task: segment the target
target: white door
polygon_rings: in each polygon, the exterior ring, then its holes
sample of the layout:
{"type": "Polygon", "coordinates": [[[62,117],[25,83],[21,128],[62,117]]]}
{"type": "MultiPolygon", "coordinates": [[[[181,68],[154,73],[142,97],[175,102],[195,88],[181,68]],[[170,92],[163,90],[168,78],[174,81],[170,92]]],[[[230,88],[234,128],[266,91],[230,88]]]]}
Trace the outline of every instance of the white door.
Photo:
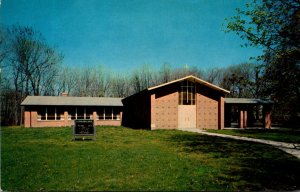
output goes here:
{"type": "Polygon", "coordinates": [[[178,128],[196,128],[196,105],[179,105],[178,108],[178,128]]]}

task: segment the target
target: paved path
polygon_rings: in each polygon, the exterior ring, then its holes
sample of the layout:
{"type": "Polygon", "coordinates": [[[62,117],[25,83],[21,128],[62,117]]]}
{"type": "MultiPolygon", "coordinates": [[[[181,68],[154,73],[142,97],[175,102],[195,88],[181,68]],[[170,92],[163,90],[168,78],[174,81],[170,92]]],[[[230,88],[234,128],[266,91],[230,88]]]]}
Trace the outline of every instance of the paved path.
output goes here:
{"type": "Polygon", "coordinates": [[[221,137],[225,138],[229,138],[239,140],[249,141],[261,143],[271,145],[288,153],[291,154],[300,159],[300,144],[289,143],[273,141],[261,139],[258,139],[246,137],[237,136],[229,135],[214,133],[206,132],[205,130],[195,129],[179,129],[183,131],[194,132],[207,135],[221,137]]]}

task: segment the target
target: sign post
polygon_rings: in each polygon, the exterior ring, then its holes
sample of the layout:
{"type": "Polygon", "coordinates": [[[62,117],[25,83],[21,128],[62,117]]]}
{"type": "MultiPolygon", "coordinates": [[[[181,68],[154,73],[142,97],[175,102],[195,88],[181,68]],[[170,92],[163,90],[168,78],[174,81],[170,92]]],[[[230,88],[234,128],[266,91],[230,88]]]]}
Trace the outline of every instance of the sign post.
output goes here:
{"type": "Polygon", "coordinates": [[[73,131],[74,141],[77,136],[82,137],[83,141],[86,136],[91,136],[95,137],[93,138],[95,141],[96,137],[96,130],[94,124],[94,120],[86,119],[82,119],[78,120],[75,120],[74,123],[75,123],[73,127],[73,131]]]}

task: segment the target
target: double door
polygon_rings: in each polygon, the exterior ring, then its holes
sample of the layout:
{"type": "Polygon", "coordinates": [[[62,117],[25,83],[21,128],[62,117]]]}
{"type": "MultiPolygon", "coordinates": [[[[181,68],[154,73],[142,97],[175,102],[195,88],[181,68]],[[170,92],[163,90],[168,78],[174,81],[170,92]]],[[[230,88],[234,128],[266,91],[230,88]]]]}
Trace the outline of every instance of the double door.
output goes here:
{"type": "Polygon", "coordinates": [[[179,105],[178,108],[178,128],[196,128],[196,105],[179,105]]]}

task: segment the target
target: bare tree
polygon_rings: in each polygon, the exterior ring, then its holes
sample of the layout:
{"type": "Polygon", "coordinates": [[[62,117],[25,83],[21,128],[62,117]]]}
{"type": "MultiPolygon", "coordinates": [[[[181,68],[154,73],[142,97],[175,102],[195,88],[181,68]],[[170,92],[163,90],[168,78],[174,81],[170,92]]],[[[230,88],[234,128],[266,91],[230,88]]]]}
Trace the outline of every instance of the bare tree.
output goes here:
{"type": "Polygon", "coordinates": [[[96,77],[97,87],[98,89],[96,94],[95,95],[95,96],[102,97],[110,96],[111,94],[111,88],[112,84],[111,72],[107,70],[100,66],[97,71],[96,69],[95,71],[97,72],[96,77]]]}
{"type": "Polygon", "coordinates": [[[172,73],[173,73],[171,65],[167,63],[164,63],[161,67],[160,72],[159,70],[160,82],[158,83],[165,83],[170,81],[173,80],[172,77],[172,73]]]}
{"type": "Polygon", "coordinates": [[[54,95],[60,95],[65,92],[71,95],[74,95],[73,92],[75,90],[76,86],[76,81],[77,72],[74,68],[70,67],[62,67],[58,72],[57,78],[55,78],[54,89],[54,95]]]}
{"type": "Polygon", "coordinates": [[[222,72],[226,69],[222,68],[211,68],[205,71],[204,79],[209,82],[216,85],[220,85],[223,79],[224,72],[222,72]]]}
{"type": "Polygon", "coordinates": [[[110,96],[111,94],[111,77],[110,72],[105,70],[102,67],[98,68],[92,67],[88,67],[86,68],[78,68],[74,70],[73,74],[77,74],[72,76],[73,77],[73,81],[76,85],[76,89],[73,88],[71,95],[78,96],[82,96],[101,97],[110,96]]]}
{"type": "Polygon", "coordinates": [[[150,67],[149,65],[145,64],[140,68],[136,70],[132,73],[131,81],[133,88],[134,92],[136,93],[141,91],[145,89],[155,85],[154,76],[154,72],[150,67]]]}
{"type": "Polygon", "coordinates": [[[28,94],[40,95],[42,87],[44,86],[47,81],[45,78],[54,78],[49,76],[51,72],[54,76],[56,73],[55,72],[57,65],[61,62],[63,58],[61,54],[57,54],[55,50],[47,45],[42,36],[40,32],[33,30],[33,28],[29,27],[14,26],[10,32],[12,52],[11,53],[11,58],[13,70],[16,73],[20,74],[20,79],[25,81],[25,96],[30,95],[28,94]]]}
{"type": "MultiPolygon", "coordinates": [[[[20,102],[28,95],[33,95],[52,94],[51,91],[57,71],[57,66],[62,60],[62,54],[57,54],[54,49],[47,45],[40,32],[36,31],[30,27],[14,26],[7,29],[6,37],[5,39],[8,47],[5,60],[4,61],[13,80],[14,96],[15,102],[13,106],[14,116],[15,117],[14,124],[19,124],[22,118],[22,113],[20,109],[20,102]]],[[[0,53],[3,53],[2,47],[0,53]]]]}
{"type": "Polygon", "coordinates": [[[115,75],[112,79],[112,94],[113,96],[122,98],[130,95],[132,92],[129,79],[125,76],[121,75],[117,74],[119,75],[115,75]]]}

